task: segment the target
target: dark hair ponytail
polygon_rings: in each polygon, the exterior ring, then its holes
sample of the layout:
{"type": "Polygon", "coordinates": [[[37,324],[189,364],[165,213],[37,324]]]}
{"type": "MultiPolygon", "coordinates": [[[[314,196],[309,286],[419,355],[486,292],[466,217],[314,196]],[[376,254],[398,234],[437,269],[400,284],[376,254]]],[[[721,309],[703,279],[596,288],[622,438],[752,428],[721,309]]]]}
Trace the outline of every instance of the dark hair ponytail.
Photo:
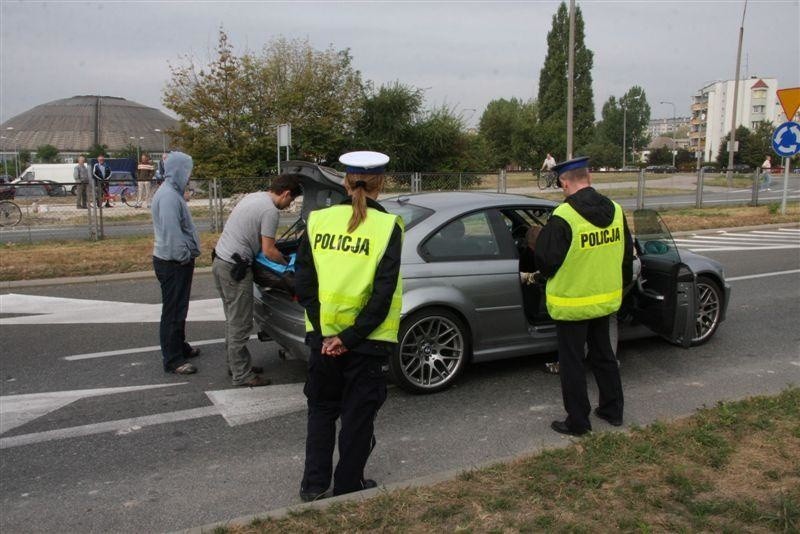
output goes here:
{"type": "Polygon", "coordinates": [[[357,174],[347,173],[345,180],[347,185],[352,199],[352,215],[348,224],[348,233],[351,233],[357,229],[367,217],[367,194],[372,194],[377,192],[382,188],[384,175],[382,174],[357,174]]]}

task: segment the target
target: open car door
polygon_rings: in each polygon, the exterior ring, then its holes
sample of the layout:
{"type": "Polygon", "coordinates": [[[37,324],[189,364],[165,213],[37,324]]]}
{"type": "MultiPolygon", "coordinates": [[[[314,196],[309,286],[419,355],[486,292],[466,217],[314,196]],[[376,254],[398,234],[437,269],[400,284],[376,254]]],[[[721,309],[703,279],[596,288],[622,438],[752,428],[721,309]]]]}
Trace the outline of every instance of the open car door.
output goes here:
{"type": "Polygon", "coordinates": [[[642,267],[641,274],[637,283],[637,290],[633,292],[634,300],[632,313],[637,320],[671,342],[684,347],[690,347],[694,333],[697,301],[695,275],[688,266],[681,261],[679,252],[666,225],[656,211],[647,209],[634,211],[634,224],[636,244],[642,267]]]}
{"type": "Polygon", "coordinates": [[[346,196],[344,185],[344,176],[334,169],[303,161],[286,161],[281,164],[282,173],[290,173],[300,175],[303,189],[303,202],[300,217],[278,240],[278,248],[282,250],[281,246],[293,247],[305,230],[305,226],[311,211],[339,204],[346,196]]]}

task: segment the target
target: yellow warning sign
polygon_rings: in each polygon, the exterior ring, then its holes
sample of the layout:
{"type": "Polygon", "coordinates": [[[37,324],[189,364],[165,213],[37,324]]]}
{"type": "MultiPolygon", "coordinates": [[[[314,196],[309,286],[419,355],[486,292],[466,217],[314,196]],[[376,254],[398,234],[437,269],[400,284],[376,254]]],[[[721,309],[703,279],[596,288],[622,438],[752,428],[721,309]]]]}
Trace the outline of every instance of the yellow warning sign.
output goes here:
{"type": "Polygon", "coordinates": [[[787,121],[792,121],[796,112],[800,106],[800,87],[795,88],[790,88],[777,90],[777,96],[782,106],[787,119],[787,121]]]}

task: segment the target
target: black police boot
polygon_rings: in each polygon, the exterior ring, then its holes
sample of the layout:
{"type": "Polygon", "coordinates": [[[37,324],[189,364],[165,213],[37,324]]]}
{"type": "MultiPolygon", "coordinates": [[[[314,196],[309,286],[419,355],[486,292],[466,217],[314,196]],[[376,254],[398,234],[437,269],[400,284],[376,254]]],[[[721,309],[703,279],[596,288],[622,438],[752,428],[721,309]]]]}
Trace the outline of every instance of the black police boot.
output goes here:
{"type": "Polygon", "coordinates": [[[589,429],[573,429],[569,427],[566,421],[553,421],[551,424],[551,428],[555,431],[564,434],[577,437],[582,436],[592,431],[589,429]]]}
{"type": "Polygon", "coordinates": [[[330,495],[327,490],[319,491],[304,491],[302,488],[299,493],[300,498],[304,502],[310,502],[322,499],[328,498],[330,495]]]}

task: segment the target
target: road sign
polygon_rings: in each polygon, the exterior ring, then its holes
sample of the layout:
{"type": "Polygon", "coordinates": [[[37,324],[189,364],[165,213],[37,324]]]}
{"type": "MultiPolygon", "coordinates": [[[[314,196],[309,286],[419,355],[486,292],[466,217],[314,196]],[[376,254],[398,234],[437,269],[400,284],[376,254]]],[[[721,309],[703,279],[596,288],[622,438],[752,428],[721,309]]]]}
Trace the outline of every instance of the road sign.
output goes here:
{"type": "Polygon", "coordinates": [[[782,124],[773,131],[772,142],[773,150],[781,157],[790,157],[800,152],[800,124],[791,121],[782,124]]]}
{"type": "Polygon", "coordinates": [[[800,106],[800,87],[795,88],[781,89],[776,91],[776,93],[786,115],[787,120],[791,121],[800,106]]]}

